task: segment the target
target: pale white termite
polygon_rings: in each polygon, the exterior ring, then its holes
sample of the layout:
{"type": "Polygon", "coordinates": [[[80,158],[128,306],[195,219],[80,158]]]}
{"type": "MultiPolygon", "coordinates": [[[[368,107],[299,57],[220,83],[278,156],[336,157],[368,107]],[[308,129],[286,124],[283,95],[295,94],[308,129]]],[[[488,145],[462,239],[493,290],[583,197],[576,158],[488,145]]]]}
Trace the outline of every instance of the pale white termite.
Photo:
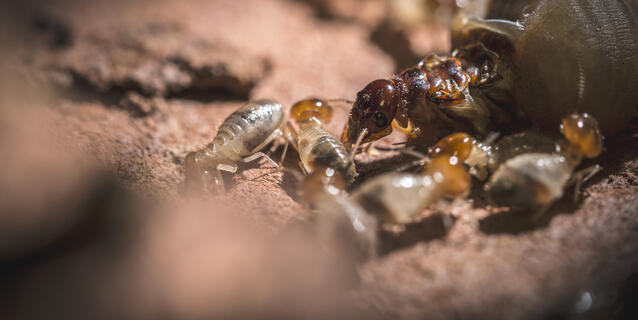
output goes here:
{"type": "MultiPolygon", "coordinates": [[[[584,158],[594,158],[602,152],[603,146],[603,139],[596,120],[587,114],[574,114],[562,119],[561,131],[567,140],[555,145],[555,152],[534,152],[519,154],[503,162],[494,173],[485,187],[492,201],[499,205],[527,208],[538,208],[545,209],[562,196],[565,188],[570,182],[580,183],[586,176],[591,175],[598,171],[599,166],[594,166],[575,173],[574,171],[584,158]]],[[[548,149],[542,139],[529,135],[530,143],[522,144],[527,152],[535,149],[548,149]]],[[[574,191],[578,192],[578,185],[574,191]]]]}
{"type": "Polygon", "coordinates": [[[289,126],[290,131],[295,133],[295,137],[291,139],[300,156],[301,166],[307,174],[313,172],[317,168],[321,168],[325,167],[334,169],[345,179],[348,184],[352,183],[357,175],[351,156],[343,143],[324,128],[324,125],[330,122],[333,112],[332,107],[325,101],[313,98],[303,100],[298,102],[291,107],[290,118],[298,125],[298,131],[291,126],[289,126]]]}
{"type": "Polygon", "coordinates": [[[275,166],[278,166],[273,160],[260,151],[274,139],[282,134],[280,127],[284,118],[284,112],[280,103],[272,100],[259,100],[249,102],[243,105],[224,120],[212,142],[203,149],[189,153],[184,160],[187,182],[194,183],[207,188],[211,183],[218,189],[223,189],[223,181],[221,177],[221,170],[233,173],[237,172],[237,162],[249,162],[261,158],[265,158],[275,166]]]}

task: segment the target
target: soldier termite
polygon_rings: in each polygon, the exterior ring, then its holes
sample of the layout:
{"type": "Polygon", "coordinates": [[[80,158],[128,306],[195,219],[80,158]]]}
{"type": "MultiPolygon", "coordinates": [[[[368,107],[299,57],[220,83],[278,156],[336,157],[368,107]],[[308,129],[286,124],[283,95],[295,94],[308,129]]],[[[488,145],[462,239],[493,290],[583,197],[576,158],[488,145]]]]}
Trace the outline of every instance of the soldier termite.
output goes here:
{"type": "Polygon", "coordinates": [[[392,125],[409,133],[411,144],[430,144],[440,137],[451,132],[462,131],[482,135],[495,128],[506,134],[516,131],[520,125],[554,130],[562,118],[574,112],[589,113],[599,121],[601,131],[608,136],[614,135],[630,124],[638,99],[638,91],[634,89],[638,83],[638,28],[637,18],[638,0],[617,1],[599,0],[575,1],[512,0],[508,1],[475,1],[475,10],[460,10],[452,26],[452,48],[456,48],[449,57],[432,56],[392,77],[373,81],[358,93],[341,140],[350,144],[364,127],[369,132],[363,141],[369,142],[380,138],[392,132],[392,125]]]}

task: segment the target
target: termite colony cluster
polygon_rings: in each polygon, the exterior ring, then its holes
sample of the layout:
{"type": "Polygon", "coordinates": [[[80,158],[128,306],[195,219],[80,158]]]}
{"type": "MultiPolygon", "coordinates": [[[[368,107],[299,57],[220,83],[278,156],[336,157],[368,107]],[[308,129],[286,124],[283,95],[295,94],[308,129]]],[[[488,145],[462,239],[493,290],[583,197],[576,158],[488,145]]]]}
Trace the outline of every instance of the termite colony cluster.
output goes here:
{"type": "Polygon", "coordinates": [[[320,234],[331,234],[346,224],[362,253],[372,255],[376,249],[375,238],[378,225],[403,225],[416,219],[424,209],[442,200],[467,197],[472,180],[481,183],[486,196],[494,205],[516,207],[540,214],[562,196],[566,188],[574,183],[578,193],[580,183],[598,171],[598,166],[577,170],[584,158],[596,158],[603,150],[603,134],[612,136],[628,126],[635,111],[634,101],[638,101],[638,64],[634,58],[638,49],[638,31],[632,14],[619,2],[587,1],[589,6],[573,1],[520,1],[510,3],[491,1],[473,13],[462,12],[454,19],[452,31],[453,52],[448,56],[433,55],[389,78],[374,80],[357,94],[340,139],[327,131],[325,126],[332,118],[331,100],[306,99],[291,106],[289,121],[284,121],[285,113],[281,104],[270,100],[248,102],[225,120],[213,142],[204,149],[191,153],[185,159],[187,180],[205,190],[223,190],[221,171],[236,172],[238,162],[265,157],[282,170],[289,172],[259,150],[282,134],[297,151],[305,177],[301,178],[301,198],[316,214],[320,234]],[[361,146],[389,135],[395,128],[409,136],[402,153],[418,156],[399,165],[392,171],[353,184],[358,174],[353,159],[361,146]],[[613,11],[619,18],[605,24],[593,17],[613,11]],[[594,16],[569,14],[596,9],[594,16]],[[607,45],[621,40],[622,45],[607,45]],[[590,30],[607,30],[611,32],[594,32],[590,30]]]}
{"type": "MultiPolygon", "coordinates": [[[[284,110],[281,104],[272,100],[259,100],[246,103],[228,117],[221,125],[215,139],[205,148],[188,154],[185,159],[186,182],[192,187],[210,192],[224,192],[221,171],[236,172],[238,161],[247,162],[266,157],[276,168],[295,174],[293,170],[283,167],[260,150],[286,131],[286,149],[289,144],[296,148],[304,177],[297,173],[300,184],[300,197],[309,208],[317,212],[317,224],[322,234],[327,235],[343,229],[344,223],[356,237],[358,246],[366,256],[374,255],[376,246],[376,233],[379,225],[402,225],[414,221],[425,208],[443,200],[464,197],[469,193],[472,175],[479,181],[486,181],[485,190],[495,204],[528,208],[540,212],[562,196],[564,190],[569,183],[582,181],[585,173],[592,174],[596,166],[574,173],[575,169],[584,157],[594,158],[602,152],[602,139],[596,120],[587,114],[573,114],[563,119],[560,127],[564,138],[557,140],[548,133],[533,129],[502,138],[496,143],[484,143],[463,132],[450,134],[439,141],[417,160],[397,167],[394,171],[378,175],[363,182],[353,190],[346,192],[357,176],[353,154],[367,134],[365,129],[351,149],[323,127],[332,117],[332,108],[328,102],[317,99],[308,99],[295,103],[290,110],[290,121],[284,121],[284,110]]],[[[417,156],[421,151],[406,152],[417,156]]],[[[415,147],[404,147],[410,151],[415,147]]]]}

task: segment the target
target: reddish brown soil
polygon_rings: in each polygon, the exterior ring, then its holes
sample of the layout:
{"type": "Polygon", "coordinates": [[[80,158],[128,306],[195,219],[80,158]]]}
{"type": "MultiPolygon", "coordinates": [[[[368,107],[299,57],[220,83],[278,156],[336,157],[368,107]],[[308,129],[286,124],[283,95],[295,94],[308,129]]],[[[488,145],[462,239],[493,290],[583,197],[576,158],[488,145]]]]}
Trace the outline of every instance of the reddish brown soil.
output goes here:
{"type": "MultiPolygon", "coordinates": [[[[627,280],[638,271],[638,140],[629,133],[607,141],[607,153],[598,161],[605,169],[584,186],[581,202],[574,203],[569,195],[538,221],[526,214],[487,206],[477,183],[470,198],[424,212],[423,218],[400,231],[382,230],[381,256],[354,270],[348,256],[335,247],[327,253],[313,237],[310,213],[297,203],[297,183],[292,175],[275,172],[267,163],[241,165],[239,174],[227,176],[228,194],[195,198],[184,193],[182,161],[187,152],[201,148],[215,136],[217,126],[246,99],[273,97],[288,107],[295,101],[309,96],[350,99],[370,80],[388,75],[424,50],[446,50],[445,31],[439,26],[422,27],[423,31],[388,30],[383,10],[371,0],[359,14],[343,3],[358,7],[362,1],[343,1],[340,8],[334,1],[240,0],[182,1],[66,1],[50,4],[10,6],[12,29],[3,29],[3,73],[1,78],[0,141],[2,173],[0,184],[0,313],[4,318],[175,318],[282,317],[286,318],[565,319],[606,319],[630,313],[635,281],[627,280]],[[577,313],[576,301],[589,294],[594,301],[586,313],[577,313]],[[398,48],[391,48],[395,34],[398,48]]],[[[397,164],[393,152],[359,159],[362,180],[397,164]]],[[[345,110],[338,110],[330,129],[336,133],[344,126],[345,110]]],[[[295,167],[294,154],[288,156],[285,165],[295,167]]]]}

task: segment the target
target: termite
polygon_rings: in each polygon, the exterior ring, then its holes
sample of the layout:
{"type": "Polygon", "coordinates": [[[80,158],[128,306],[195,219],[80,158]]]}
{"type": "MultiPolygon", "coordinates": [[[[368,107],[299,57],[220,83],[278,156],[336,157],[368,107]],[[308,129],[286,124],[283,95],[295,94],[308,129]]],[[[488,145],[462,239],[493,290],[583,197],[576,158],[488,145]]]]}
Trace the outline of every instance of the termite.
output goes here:
{"type": "Polygon", "coordinates": [[[542,128],[553,132],[561,119],[574,112],[590,114],[598,120],[603,134],[610,136],[629,126],[638,100],[638,42],[638,1],[634,0],[567,0],[559,1],[514,0],[510,1],[477,1],[476,10],[461,10],[452,27],[452,48],[457,48],[447,57],[432,56],[390,78],[373,81],[358,93],[341,140],[351,144],[364,128],[368,131],[363,142],[371,142],[389,134],[394,126],[410,135],[410,144],[430,145],[440,137],[451,132],[464,131],[481,136],[495,129],[506,134],[518,130],[518,126],[542,128]]]}
{"type": "MultiPolygon", "coordinates": [[[[492,201],[499,205],[526,208],[536,208],[545,209],[558,199],[562,197],[564,188],[571,182],[579,183],[586,176],[590,176],[599,170],[598,165],[588,168],[575,174],[574,170],[581,162],[583,158],[596,158],[603,150],[603,140],[596,119],[587,114],[574,114],[562,119],[561,130],[566,140],[555,147],[556,151],[552,153],[530,152],[518,155],[501,164],[484,187],[492,201]]],[[[541,149],[548,149],[542,145],[542,140],[535,140],[529,142],[541,149]]],[[[579,192],[578,184],[574,192],[579,192]]]]}
{"type": "Polygon", "coordinates": [[[379,218],[382,223],[392,225],[399,225],[409,223],[426,208],[445,197],[452,198],[465,196],[469,191],[471,181],[469,173],[463,163],[470,164],[476,162],[475,158],[481,158],[485,157],[473,153],[483,153],[484,149],[475,147],[477,143],[465,133],[459,133],[444,138],[434,147],[426,159],[428,163],[422,173],[417,174],[402,172],[393,172],[377,176],[365,182],[352,192],[351,198],[358,203],[371,214],[379,218]]]}
{"type": "Polygon", "coordinates": [[[353,182],[357,174],[350,155],[344,144],[331,134],[323,127],[330,122],[333,114],[333,110],[330,104],[326,101],[314,98],[300,101],[293,105],[290,112],[290,118],[298,125],[298,132],[290,125],[289,129],[294,135],[291,140],[294,146],[298,151],[301,162],[300,166],[307,173],[312,173],[318,168],[331,168],[338,172],[346,181],[349,184],[353,182]]]}
{"type": "Polygon", "coordinates": [[[337,171],[329,167],[319,166],[311,173],[303,178],[297,177],[301,179],[300,192],[302,202],[317,213],[315,217],[317,235],[320,241],[329,244],[334,244],[349,251],[360,262],[376,257],[377,243],[377,219],[369,214],[356,202],[348,198],[345,189],[347,183],[343,176],[337,171]]]}
{"type": "Polygon", "coordinates": [[[226,118],[220,126],[216,135],[212,142],[203,149],[189,153],[184,160],[187,183],[198,185],[208,189],[211,185],[218,191],[223,190],[224,186],[221,171],[234,173],[238,170],[237,162],[250,162],[263,157],[277,167],[277,163],[259,151],[283,133],[280,128],[284,118],[284,112],[280,103],[272,100],[257,100],[245,104],[226,118]]]}
{"type": "Polygon", "coordinates": [[[300,194],[303,203],[316,212],[316,229],[319,240],[328,244],[335,244],[340,247],[352,250],[351,255],[361,261],[376,256],[377,238],[377,219],[367,214],[359,204],[349,199],[346,195],[345,188],[352,183],[357,175],[352,157],[344,145],[323,127],[331,121],[333,114],[332,106],[327,101],[314,98],[310,98],[295,103],[290,110],[290,119],[297,125],[298,130],[288,123],[288,129],[292,135],[289,140],[298,152],[300,159],[300,166],[305,175],[303,178],[296,172],[281,168],[290,172],[300,180],[300,194]]]}

